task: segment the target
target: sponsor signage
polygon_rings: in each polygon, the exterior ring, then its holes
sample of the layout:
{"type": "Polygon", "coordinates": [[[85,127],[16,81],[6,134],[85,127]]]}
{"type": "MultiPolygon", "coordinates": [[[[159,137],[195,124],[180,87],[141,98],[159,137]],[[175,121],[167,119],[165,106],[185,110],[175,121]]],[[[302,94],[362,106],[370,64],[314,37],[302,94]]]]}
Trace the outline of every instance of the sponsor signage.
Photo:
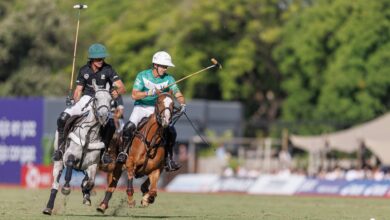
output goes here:
{"type": "Polygon", "coordinates": [[[46,188],[51,187],[52,181],[53,181],[52,172],[52,166],[35,165],[29,164],[28,165],[24,165],[22,166],[21,177],[21,184],[23,187],[30,188],[46,188]]]}
{"type": "Polygon", "coordinates": [[[170,192],[211,192],[213,188],[213,185],[216,184],[219,179],[219,175],[213,174],[181,174],[177,176],[176,176],[174,180],[173,180],[167,185],[166,190],[170,192]]]}
{"type": "Polygon", "coordinates": [[[212,191],[215,192],[247,192],[249,188],[253,185],[256,180],[256,178],[251,178],[233,177],[222,177],[214,185],[212,191]]]}
{"type": "Polygon", "coordinates": [[[295,194],[310,194],[327,195],[350,196],[375,196],[377,197],[388,196],[390,191],[390,181],[388,180],[377,181],[373,180],[353,180],[355,181],[337,180],[333,181],[327,180],[311,179],[307,179],[298,190],[295,194]]]}
{"type": "Polygon", "coordinates": [[[22,165],[29,163],[37,164],[42,163],[42,154],[41,142],[43,131],[43,109],[44,107],[42,98],[30,98],[26,99],[0,99],[0,171],[0,183],[15,184],[21,184],[21,176],[20,174],[22,165]]]}
{"type": "Polygon", "coordinates": [[[306,179],[304,176],[296,175],[261,175],[251,187],[249,188],[248,193],[253,194],[262,194],[283,195],[291,195],[295,193],[305,180],[306,179]]]}

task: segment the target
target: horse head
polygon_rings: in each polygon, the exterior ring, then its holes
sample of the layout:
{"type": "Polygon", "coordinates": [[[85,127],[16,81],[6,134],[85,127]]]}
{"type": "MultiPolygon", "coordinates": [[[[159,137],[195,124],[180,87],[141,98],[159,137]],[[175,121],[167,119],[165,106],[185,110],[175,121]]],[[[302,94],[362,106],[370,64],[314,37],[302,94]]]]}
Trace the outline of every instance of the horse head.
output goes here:
{"type": "Polygon", "coordinates": [[[96,83],[96,81],[93,81],[93,85],[95,92],[95,96],[93,102],[93,110],[96,117],[99,123],[104,126],[107,122],[109,118],[110,112],[110,103],[112,99],[111,95],[109,91],[109,84],[107,83],[105,88],[99,88],[96,83]]]}
{"type": "Polygon", "coordinates": [[[157,118],[157,122],[164,128],[168,127],[172,120],[173,109],[174,103],[172,96],[170,93],[162,93],[158,95],[157,101],[155,107],[155,114],[157,118]]]}

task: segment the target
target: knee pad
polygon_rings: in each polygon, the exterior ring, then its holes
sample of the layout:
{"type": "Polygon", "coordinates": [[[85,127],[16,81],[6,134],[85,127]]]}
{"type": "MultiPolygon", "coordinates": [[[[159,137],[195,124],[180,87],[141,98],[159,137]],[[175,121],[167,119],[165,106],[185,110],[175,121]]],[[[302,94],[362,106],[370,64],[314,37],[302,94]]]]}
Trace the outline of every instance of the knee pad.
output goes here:
{"type": "Polygon", "coordinates": [[[66,113],[67,112],[62,112],[58,118],[57,121],[57,126],[59,131],[62,131],[63,130],[68,119],[71,117],[70,114],[66,113]]]}

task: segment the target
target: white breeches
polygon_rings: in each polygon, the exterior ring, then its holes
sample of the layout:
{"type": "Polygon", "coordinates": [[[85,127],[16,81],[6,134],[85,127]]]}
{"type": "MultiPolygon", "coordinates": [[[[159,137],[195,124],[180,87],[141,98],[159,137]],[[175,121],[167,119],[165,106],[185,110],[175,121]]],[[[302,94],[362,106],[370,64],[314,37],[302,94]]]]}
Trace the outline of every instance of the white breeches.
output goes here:
{"type": "Polygon", "coordinates": [[[65,109],[64,113],[65,112],[71,115],[71,116],[76,115],[80,115],[83,113],[87,112],[92,106],[92,102],[89,103],[87,107],[86,106],[88,102],[92,99],[92,97],[87,95],[83,95],[79,101],[69,108],[65,109]]]}
{"type": "Polygon", "coordinates": [[[135,105],[137,106],[134,106],[132,113],[129,119],[129,120],[137,126],[138,126],[138,124],[141,120],[141,119],[145,117],[149,117],[150,115],[154,113],[155,107],[153,106],[139,105],[135,105]]]}

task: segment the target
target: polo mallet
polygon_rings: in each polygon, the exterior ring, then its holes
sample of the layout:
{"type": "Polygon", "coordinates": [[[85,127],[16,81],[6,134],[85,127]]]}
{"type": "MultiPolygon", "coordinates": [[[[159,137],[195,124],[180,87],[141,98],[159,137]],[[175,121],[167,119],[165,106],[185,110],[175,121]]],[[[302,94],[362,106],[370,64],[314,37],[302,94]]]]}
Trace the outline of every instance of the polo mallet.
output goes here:
{"type": "Polygon", "coordinates": [[[193,73],[189,74],[189,75],[182,78],[176,81],[175,82],[168,85],[161,89],[162,90],[167,88],[184,80],[190,77],[205,71],[212,68],[217,67],[220,69],[222,69],[222,65],[214,58],[211,58],[211,63],[212,61],[213,65],[211,65],[205,68],[193,73]]]}
{"type": "Polygon", "coordinates": [[[83,4],[78,4],[73,6],[74,9],[79,9],[78,12],[77,21],[77,25],[75,39],[74,49],[72,66],[71,79],[70,83],[68,96],[66,99],[66,104],[67,106],[71,106],[72,104],[71,99],[73,99],[72,95],[74,75],[75,63],[77,48],[78,36],[80,21],[80,13],[82,9],[84,9],[88,8],[88,6],[83,4]]]}

